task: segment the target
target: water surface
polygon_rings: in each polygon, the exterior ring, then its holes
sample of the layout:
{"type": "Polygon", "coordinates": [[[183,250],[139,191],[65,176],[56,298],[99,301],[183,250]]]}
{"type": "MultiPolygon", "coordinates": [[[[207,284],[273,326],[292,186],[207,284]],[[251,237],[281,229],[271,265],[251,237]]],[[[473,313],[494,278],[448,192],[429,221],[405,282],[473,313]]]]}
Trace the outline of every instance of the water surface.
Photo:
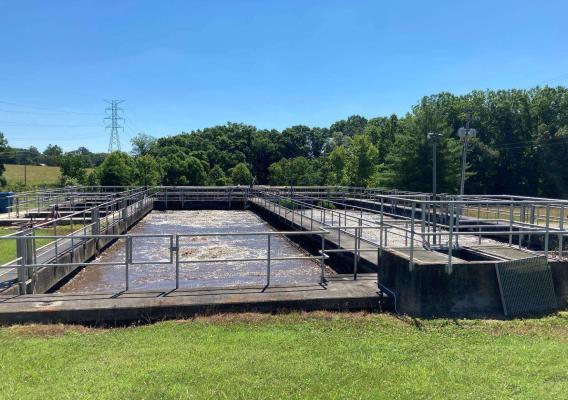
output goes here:
{"type": "MultiPolygon", "coordinates": [[[[180,237],[180,265],[179,276],[180,288],[262,285],[266,282],[267,261],[247,261],[188,263],[183,261],[216,259],[267,258],[267,236],[233,236],[210,236],[180,237]]],[[[211,233],[240,233],[276,231],[251,211],[239,211],[199,210],[195,211],[153,211],[131,230],[129,234],[188,234],[211,233]]],[[[134,237],[133,242],[133,262],[148,263],[143,265],[129,265],[129,290],[169,290],[175,288],[175,263],[170,263],[170,238],[148,237],[134,237]]],[[[121,239],[106,250],[92,263],[59,290],[64,293],[118,292],[125,289],[125,265],[111,266],[97,266],[92,264],[111,262],[125,262],[124,240],[121,239]]],[[[311,284],[319,282],[320,271],[319,264],[310,260],[272,260],[271,265],[271,284],[311,284]]],[[[271,236],[271,257],[308,256],[305,252],[282,236],[271,236]]]]}

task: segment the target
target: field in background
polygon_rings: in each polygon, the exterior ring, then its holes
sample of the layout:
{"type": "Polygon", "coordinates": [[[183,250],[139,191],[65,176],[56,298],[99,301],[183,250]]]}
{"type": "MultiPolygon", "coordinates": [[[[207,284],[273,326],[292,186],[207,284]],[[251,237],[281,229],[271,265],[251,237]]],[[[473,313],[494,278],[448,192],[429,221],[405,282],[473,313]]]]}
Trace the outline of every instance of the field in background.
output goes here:
{"type": "MultiPolygon", "coordinates": [[[[0,265],[14,260],[16,257],[16,240],[0,240],[0,265]]],[[[74,226],[68,225],[57,226],[55,233],[53,227],[40,228],[35,230],[35,236],[48,236],[56,234],[59,235],[67,235],[82,227],[82,224],[74,224],[74,226]]],[[[0,227],[0,236],[8,235],[17,231],[17,228],[0,227]]],[[[37,248],[49,243],[53,240],[49,239],[36,239],[35,243],[37,248]]]]}
{"type": "Polygon", "coordinates": [[[274,315],[264,314],[223,315],[134,327],[105,329],[58,325],[17,326],[0,328],[0,392],[3,398],[82,399],[173,399],[248,398],[373,399],[384,398],[425,399],[465,398],[472,399],[561,399],[568,393],[568,313],[537,319],[501,321],[397,318],[387,314],[339,313],[317,312],[274,315]]]}
{"type": "MultiPolygon", "coordinates": [[[[30,186],[53,185],[58,184],[61,175],[59,167],[47,166],[27,166],[27,185],[30,186]]],[[[6,171],[4,172],[4,176],[6,177],[8,185],[24,184],[24,175],[25,165],[5,164],[6,171]]]]}

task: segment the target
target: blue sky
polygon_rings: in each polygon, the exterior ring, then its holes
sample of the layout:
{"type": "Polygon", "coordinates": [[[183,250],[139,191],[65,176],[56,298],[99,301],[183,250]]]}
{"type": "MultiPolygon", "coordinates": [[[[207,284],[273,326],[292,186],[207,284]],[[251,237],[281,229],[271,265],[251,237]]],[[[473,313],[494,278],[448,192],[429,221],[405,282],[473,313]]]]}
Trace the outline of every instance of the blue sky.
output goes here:
{"type": "Polygon", "coordinates": [[[94,151],[105,151],[109,141],[103,123],[105,99],[124,99],[125,132],[120,137],[125,150],[131,137],[141,130],[158,137],[232,121],[253,124],[260,128],[283,128],[297,124],[324,126],[353,114],[374,117],[392,113],[403,114],[424,95],[445,91],[464,93],[473,89],[526,88],[538,85],[568,85],[568,33],[566,29],[567,1],[309,1],[106,1],[8,1],[0,0],[0,128],[13,146],[45,148],[49,142],[59,144],[67,151],[84,145],[94,151]]]}

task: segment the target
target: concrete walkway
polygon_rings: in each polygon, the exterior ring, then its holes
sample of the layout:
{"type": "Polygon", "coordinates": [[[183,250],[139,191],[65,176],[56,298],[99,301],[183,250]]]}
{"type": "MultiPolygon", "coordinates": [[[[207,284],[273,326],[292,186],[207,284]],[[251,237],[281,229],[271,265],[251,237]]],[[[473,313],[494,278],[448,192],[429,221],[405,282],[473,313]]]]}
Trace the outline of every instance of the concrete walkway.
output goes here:
{"type": "Polygon", "coordinates": [[[376,274],[362,274],[356,282],[351,275],[331,277],[325,286],[317,284],[301,286],[239,287],[178,290],[169,292],[154,291],[142,292],[124,292],[117,294],[47,294],[12,296],[0,296],[0,324],[35,323],[80,323],[95,324],[99,323],[116,324],[140,321],[146,322],[165,319],[180,318],[215,312],[240,312],[249,311],[272,312],[278,310],[371,310],[379,308],[376,274]]]}

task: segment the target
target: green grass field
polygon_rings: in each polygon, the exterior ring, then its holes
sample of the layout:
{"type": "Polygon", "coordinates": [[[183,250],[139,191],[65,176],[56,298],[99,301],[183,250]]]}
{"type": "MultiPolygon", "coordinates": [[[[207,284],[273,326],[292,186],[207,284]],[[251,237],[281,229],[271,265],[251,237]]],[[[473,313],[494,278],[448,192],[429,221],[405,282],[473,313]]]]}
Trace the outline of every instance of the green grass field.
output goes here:
{"type": "Polygon", "coordinates": [[[205,317],[184,321],[172,321],[137,327],[102,329],[56,325],[15,326],[0,328],[0,397],[4,399],[218,399],[264,398],[332,399],[562,399],[568,392],[568,312],[540,319],[504,321],[399,319],[387,314],[336,314],[319,312],[278,315],[248,314],[205,317]]]}
{"type": "MultiPolygon", "coordinates": [[[[0,240],[0,264],[4,264],[15,259],[16,257],[16,240],[0,240]]],[[[57,227],[57,235],[65,235],[69,234],[83,226],[82,224],[74,224],[73,227],[70,225],[62,225],[57,227]]],[[[47,236],[54,235],[54,231],[52,227],[35,229],[35,236],[47,236]]],[[[16,232],[16,229],[12,229],[4,227],[0,227],[0,236],[7,235],[16,232]]],[[[50,239],[36,239],[36,249],[50,242],[50,239]]]]}
{"type": "MultiPolygon", "coordinates": [[[[45,166],[27,166],[27,186],[54,185],[58,184],[61,176],[60,169],[59,167],[45,166]]],[[[24,174],[25,166],[23,165],[5,164],[6,171],[4,172],[4,176],[6,177],[8,185],[24,184],[24,174]]]]}

